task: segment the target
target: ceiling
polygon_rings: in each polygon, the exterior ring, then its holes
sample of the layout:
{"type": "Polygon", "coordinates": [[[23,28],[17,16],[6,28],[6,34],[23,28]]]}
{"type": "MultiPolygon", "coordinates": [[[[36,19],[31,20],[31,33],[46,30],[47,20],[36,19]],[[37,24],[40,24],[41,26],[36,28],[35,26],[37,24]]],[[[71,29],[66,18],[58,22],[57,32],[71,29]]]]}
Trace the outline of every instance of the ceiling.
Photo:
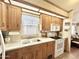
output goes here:
{"type": "Polygon", "coordinates": [[[54,5],[59,8],[65,11],[71,11],[75,6],[75,5],[79,3],[79,0],[44,0],[53,5],[54,5]]]}

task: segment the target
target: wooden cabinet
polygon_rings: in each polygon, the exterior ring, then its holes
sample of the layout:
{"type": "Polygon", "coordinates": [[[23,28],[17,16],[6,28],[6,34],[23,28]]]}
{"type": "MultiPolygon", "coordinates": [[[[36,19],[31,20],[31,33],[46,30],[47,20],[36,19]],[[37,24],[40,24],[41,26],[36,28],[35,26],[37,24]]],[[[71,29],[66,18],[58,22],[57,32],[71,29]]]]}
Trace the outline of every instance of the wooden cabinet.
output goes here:
{"type": "Polygon", "coordinates": [[[15,50],[6,52],[6,54],[7,58],[5,59],[54,59],[54,42],[47,42],[49,43],[45,43],[31,46],[22,48],[15,50]]]}
{"type": "Polygon", "coordinates": [[[42,55],[43,59],[54,59],[54,43],[56,42],[49,42],[46,44],[45,42],[42,46],[42,51],[43,51],[42,55]]]}
{"type": "Polygon", "coordinates": [[[47,44],[45,43],[43,44],[42,45],[42,51],[43,51],[42,55],[43,59],[47,59],[48,55],[47,57],[47,44]]]}
{"type": "Polygon", "coordinates": [[[7,13],[6,7],[7,9],[7,7],[5,3],[1,2],[0,3],[0,30],[1,28],[4,32],[6,29],[6,23],[7,15],[6,17],[7,13]]]}
{"type": "Polygon", "coordinates": [[[20,30],[20,29],[21,25],[20,27],[21,21],[21,8],[15,6],[9,5],[8,6],[8,16],[7,23],[7,27],[9,31],[16,31],[20,30]]]}
{"type": "Polygon", "coordinates": [[[33,46],[33,50],[32,50],[34,54],[33,57],[34,55],[34,59],[42,59],[42,53],[43,53],[41,44],[33,46]]]}
{"type": "Polygon", "coordinates": [[[34,59],[33,56],[33,51],[30,49],[33,47],[29,46],[31,47],[25,47],[19,50],[19,54],[20,58],[18,59],[34,59]]]}
{"type": "Polygon", "coordinates": [[[55,25],[60,26],[60,31],[62,31],[63,27],[63,19],[56,17],[52,16],[52,25],[55,25]]]}
{"type": "Polygon", "coordinates": [[[41,17],[42,29],[44,31],[50,31],[51,27],[51,24],[54,25],[60,26],[60,30],[62,30],[63,24],[63,20],[60,18],[54,16],[44,15],[46,14],[41,14],[41,16],[39,17],[41,17]]]}
{"type": "Polygon", "coordinates": [[[53,57],[51,58],[53,59],[54,57],[55,48],[54,50],[55,45],[55,42],[49,42],[47,46],[47,54],[48,58],[49,58],[53,57]]]}
{"type": "Polygon", "coordinates": [[[21,8],[19,7],[14,6],[6,4],[2,2],[0,2],[0,29],[2,29],[4,31],[8,30],[9,31],[16,31],[20,30],[20,29],[21,25],[20,27],[21,22],[20,24],[21,20],[21,8]]]}
{"type": "Polygon", "coordinates": [[[19,58],[18,54],[18,50],[13,50],[15,51],[8,51],[6,54],[6,59],[19,59],[18,56],[19,58]]]}
{"type": "Polygon", "coordinates": [[[43,31],[50,31],[51,24],[52,20],[52,17],[48,15],[42,14],[41,15],[42,28],[43,31]]]}
{"type": "Polygon", "coordinates": [[[0,2],[0,28],[2,25],[2,4],[0,2]]]}

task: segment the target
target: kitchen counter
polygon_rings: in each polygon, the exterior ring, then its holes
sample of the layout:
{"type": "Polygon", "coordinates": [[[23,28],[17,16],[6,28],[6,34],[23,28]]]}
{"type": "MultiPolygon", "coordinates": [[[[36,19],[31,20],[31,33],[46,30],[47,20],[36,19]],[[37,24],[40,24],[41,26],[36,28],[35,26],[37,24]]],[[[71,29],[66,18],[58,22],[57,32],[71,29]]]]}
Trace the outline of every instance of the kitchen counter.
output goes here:
{"type": "MultiPolygon", "coordinates": [[[[13,43],[9,43],[5,44],[5,50],[8,51],[21,48],[34,45],[44,43],[54,41],[54,39],[50,38],[34,38],[32,39],[24,39],[13,43]],[[35,41],[36,39],[37,41],[35,41]],[[30,44],[29,42],[30,40],[30,44]],[[38,39],[39,40],[37,40],[37,39],[38,39]],[[27,43],[27,41],[28,41],[28,42],[27,43]],[[32,43],[32,41],[33,41],[33,42],[32,43]]],[[[1,45],[0,47],[0,55],[2,51],[1,49],[1,45]]]]}

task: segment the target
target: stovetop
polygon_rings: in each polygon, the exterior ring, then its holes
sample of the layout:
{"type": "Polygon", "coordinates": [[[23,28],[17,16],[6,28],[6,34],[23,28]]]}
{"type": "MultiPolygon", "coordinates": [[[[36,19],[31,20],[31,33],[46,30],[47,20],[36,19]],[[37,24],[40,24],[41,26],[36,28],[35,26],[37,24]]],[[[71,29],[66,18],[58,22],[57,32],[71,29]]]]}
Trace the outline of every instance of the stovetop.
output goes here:
{"type": "Polygon", "coordinates": [[[61,39],[61,37],[51,37],[49,38],[57,39],[61,39]]]}

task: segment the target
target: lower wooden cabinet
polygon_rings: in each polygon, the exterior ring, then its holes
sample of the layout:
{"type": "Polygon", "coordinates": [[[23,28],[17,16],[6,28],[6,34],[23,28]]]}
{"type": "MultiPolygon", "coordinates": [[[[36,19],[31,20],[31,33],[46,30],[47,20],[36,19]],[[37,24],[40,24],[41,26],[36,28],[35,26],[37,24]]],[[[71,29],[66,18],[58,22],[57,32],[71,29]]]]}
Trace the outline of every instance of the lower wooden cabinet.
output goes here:
{"type": "Polygon", "coordinates": [[[41,44],[39,45],[33,46],[33,50],[32,50],[34,54],[33,53],[34,59],[42,59],[42,53],[43,53],[41,44]]]}
{"type": "Polygon", "coordinates": [[[28,54],[24,54],[22,59],[33,59],[33,54],[31,53],[26,53],[28,54]]]}
{"type": "Polygon", "coordinates": [[[21,49],[20,48],[18,53],[20,53],[18,55],[20,56],[19,59],[33,59],[33,53],[31,49],[31,45],[30,47],[25,47],[21,49]]]}
{"type": "Polygon", "coordinates": [[[43,50],[42,56],[43,58],[41,59],[47,59],[47,44],[45,42],[42,46],[42,52],[43,50]]]}
{"type": "Polygon", "coordinates": [[[47,43],[46,43],[35,45],[22,48],[15,50],[6,52],[6,57],[7,55],[6,59],[54,59],[54,42],[49,42],[47,43]]]}
{"type": "Polygon", "coordinates": [[[54,54],[55,50],[54,46],[55,48],[55,42],[51,43],[53,42],[49,42],[47,46],[47,57],[48,55],[47,59],[51,59],[50,58],[54,59],[54,54]]]}
{"type": "Polygon", "coordinates": [[[12,51],[8,51],[6,54],[6,59],[18,59],[19,55],[18,57],[18,50],[14,51],[16,50],[12,51]]]}

